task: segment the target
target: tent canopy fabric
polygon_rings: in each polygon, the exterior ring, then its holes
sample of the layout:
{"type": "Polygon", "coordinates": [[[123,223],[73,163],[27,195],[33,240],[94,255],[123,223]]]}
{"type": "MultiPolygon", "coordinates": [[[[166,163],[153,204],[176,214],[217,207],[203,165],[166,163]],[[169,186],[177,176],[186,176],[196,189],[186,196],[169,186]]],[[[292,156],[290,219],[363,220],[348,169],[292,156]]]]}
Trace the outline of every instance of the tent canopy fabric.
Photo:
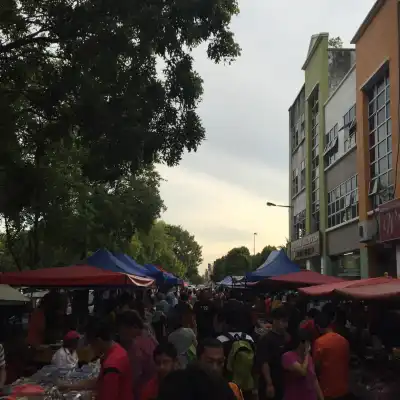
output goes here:
{"type": "Polygon", "coordinates": [[[391,278],[383,277],[377,277],[379,278],[360,279],[362,280],[345,281],[320,285],[304,288],[299,288],[299,292],[306,295],[311,296],[327,296],[332,294],[333,292],[341,290],[341,289],[374,285],[391,282],[391,278]]]}
{"type": "Polygon", "coordinates": [[[133,268],[127,265],[125,262],[121,261],[110,252],[105,249],[99,249],[89,257],[85,260],[85,264],[100,268],[108,271],[124,273],[136,275],[133,268]]]}
{"type": "Polygon", "coordinates": [[[279,250],[273,250],[268,256],[264,263],[255,270],[259,270],[263,268],[268,264],[272,262],[279,254],[279,250]]]}
{"type": "Polygon", "coordinates": [[[375,300],[388,299],[393,298],[400,295],[400,279],[391,279],[391,280],[384,282],[361,286],[352,286],[344,288],[337,289],[336,292],[341,295],[357,299],[364,300],[375,300]]]}
{"type": "Polygon", "coordinates": [[[181,284],[182,281],[169,272],[165,272],[160,268],[152,264],[145,264],[144,266],[148,271],[150,276],[157,280],[157,283],[162,284],[173,285],[177,285],[181,284]]]}
{"type": "Polygon", "coordinates": [[[86,287],[101,286],[110,286],[133,285],[145,287],[153,285],[154,280],[116,272],[107,271],[94,266],[81,265],[67,267],[49,268],[34,270],[30,270],[19,272],[11,272],[0,274],[0,283],[18,286],[55,287],[77,287],[82,286],[86,287]]]}
{"type": "Polygon", "coordinates": [[[17,290],[5,284],[0,284],[0,304],[12,304],[17,303],[17,304],[29,302],[29,299],[17,290]]]}
{"type": "Polygon", "coordinates": [[[243,282],[244,278],[243,276],[226,276],[224,279],[217,283],[218,285],[223,286],[233,286],[237,283],[243,282]]]}
{"type": "Polygon", "coordinates": [[[251,282],[256,282],[262,280],[266,278],[273,277],[296,272],[300,272],[300,267],[289,259],[283,249],[281,249],[276,256],[272,258],[269,263],[265,262],[262,267],[250,273],[246,274],[246,279],[251,282]]]}
{"type": "Polygon", "coordinates": [[[117,253],[113,255],[116,258],[121,262],[128,266],[131,274],[133,274],[137,276],[146,277],[151,277],[148,272],[144,267],[139,264],[133,259],[127,255],[122,253],[117,253]]]}
{"type": "Polygon", "coordinates": [[[311,285],[332,284],[346,282],[342,279],[337,277],[325,275],[319,273],[314,271],[303,270],[301,271],[287,274],[269,278],[268,280],[275,282],[296,284],[303,285],[311,285]]]}

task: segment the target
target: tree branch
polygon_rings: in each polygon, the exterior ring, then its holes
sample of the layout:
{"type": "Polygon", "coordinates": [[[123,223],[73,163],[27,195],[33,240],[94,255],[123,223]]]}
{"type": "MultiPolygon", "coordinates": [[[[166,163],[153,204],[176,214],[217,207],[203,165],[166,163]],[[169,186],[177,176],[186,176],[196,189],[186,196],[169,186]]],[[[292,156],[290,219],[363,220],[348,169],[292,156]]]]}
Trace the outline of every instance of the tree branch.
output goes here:
{"type": "Polygon", "coordinates": [[[50,37],[46,37],[42,36],[38,37],[36,36],[41,33],[47,31],[43,28],[23,38],[18,39],[5,45],[1,45],[0,48],[0,53],[4,53],[9,52],[23,46],[30,44],[38,43],[42,42],[51,44],[52,43],[57,43],[60,41],[59,40],[48,38],[50,37]]]}

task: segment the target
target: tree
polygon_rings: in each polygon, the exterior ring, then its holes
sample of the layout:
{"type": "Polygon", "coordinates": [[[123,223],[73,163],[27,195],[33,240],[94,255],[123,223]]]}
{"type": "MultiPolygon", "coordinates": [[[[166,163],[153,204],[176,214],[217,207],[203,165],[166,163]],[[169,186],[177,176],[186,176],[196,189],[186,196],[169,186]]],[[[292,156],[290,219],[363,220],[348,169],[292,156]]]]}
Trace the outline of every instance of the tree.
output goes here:
{"type": "Polygon", "coordinates": [[[194,278],[199,276],[198,267],[201,263],[203,261],[202,256],[202,249],[195,239],[195,237],[185,230],[180,226],[166,224],[166,228],[168,235],[174,239],[173,244],[173,250],[178,260],[180,260],[186,267],[186,276],[190,281],[194,278]]]}
{"type": "Polygon", "coordinates": [[[184,277],[187,272],[187,265],[185,264],[176,256],[175,251],[176,245],[174,237],[169,234],[169,227],[165,222],[160,220],[154,224],[148,233],[143,232],[139,232],[133,237],[130,248],[128,252],[135,260],[142,264],[151,263],[164,269],[180,277],[184,277]]]}
{"type": "Polygon", "coordinates": [[[266,260],[272,251],[277,250],[275,246],[266,245],[261,252],[251,256],[249,250],[244,246],[232,249],[225,255],[214,262],[212,277],[211,276],[212,281],[217,282],[221,281],[225,276],[241,276],[252,270],[254,270],[261,266],[266,260]]]}
{"type": "Polygon", "coordinates": [[[229,28],[232,16],[238,13],[236,0],[201,2],[114,1],[72,0],[4,0],[0,13],[0,146],[0,213],[5,221],[7,250],[20,269],[26,265],[37,267],[42,265],[48,240],[52,246],[66,236],[73,241],[59,247],[52,260],[59,259],[63,262],[84,254],[96,245],[126,246],[131,232],[158,216],[161,201],[153,189],[146,196],[143,180],[155,161],[176,166],[185,150],[194,152],[204,138],[204,130],[196,111],[202,92],[202,79],[193,69],[192,49],[207,42],[207,55],[216,62],[233,60],[241,52],[229,28]],[[158,60],[164,62],[163,77],[157,71],[158,60]],[[28,251],[19,252],[21,246],[28,251]],[[151,192],[156,196],[154,203],[151,192]]]}
{"type": "Polygon", "coordinates": [[[224,256],[214,261],[212,272],[211,280],[214,282],[218,282],[222,280],[226,275],[226,265],[225,260],[226,262],[226,256],[224,256]]]}
{"type": "MultiPolygon", "coordinates": [[[[50,143],[79,141],[88,151],[83,168],[84,174],[92,180],[113,181],[128,171],[135,172],[157,160],[176,166],[185,150],[195,151],[204,137],[204,129],[195,110],[202,95],[202,79],[193,69],[192,49],[206,42],[208,58],[216,62],[230,62],[241,53],[229,28],[232,16],[239,12],[236,0],[199,2],[120,1],[60,0],[5,0],[0,15],[0,91],[2,168],[11,174],[7,181],[9,185],[24,173],[42,181],[37,169],[44,164],[43,157],[50,143]],[[163,78],[158,75],[157,60],[164,62],[163,78]],[[23,157],[24,152],[28,152],[32,158],[23,157]]],[[[16,192],[35,192],[33,183],[26,189],[14,182],[16,192]]]]}
{"type": "Polygon", "coordinates": [[[343,43],[342,39],[338,36],[339,37],[333,37],[329,39],[328,43],[329,47],[338,49],[343,47],[343,43]]]}

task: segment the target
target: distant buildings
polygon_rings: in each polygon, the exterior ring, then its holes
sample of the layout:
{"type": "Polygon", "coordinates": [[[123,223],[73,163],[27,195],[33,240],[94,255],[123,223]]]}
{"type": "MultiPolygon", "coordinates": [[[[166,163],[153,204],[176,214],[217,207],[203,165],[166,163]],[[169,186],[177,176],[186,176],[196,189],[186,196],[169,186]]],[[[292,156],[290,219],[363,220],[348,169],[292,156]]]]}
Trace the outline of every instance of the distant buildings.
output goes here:
{"type": "Polygon", "coordinates": [[[399,19],[400,4],[398,0],[378,0],[353,38],[354,49],[330,48],[328,33],[322,33],[312,36],[303,69],[305,73],[305,82],[289,110],[290,152],[290,257],[308,269],[316,270],[326,274],[354,277],[381,276],[387,271],[392,277],[400,274],[400,189],[397,184],[399,166],[397,155],[399,146],[399,66],[400,41],[399,19]]]}

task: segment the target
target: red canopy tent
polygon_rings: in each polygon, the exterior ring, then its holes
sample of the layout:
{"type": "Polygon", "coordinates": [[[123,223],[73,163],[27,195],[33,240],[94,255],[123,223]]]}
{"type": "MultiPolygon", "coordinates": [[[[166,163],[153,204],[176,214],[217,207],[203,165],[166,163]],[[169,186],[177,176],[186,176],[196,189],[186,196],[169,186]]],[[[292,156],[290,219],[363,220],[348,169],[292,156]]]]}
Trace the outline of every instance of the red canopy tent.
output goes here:
{"type": "Polygon", "coordinates": [[[18,272],[11,272],[0,274],[0,283],[18,286],[57,287],[76,287],[83,286],[87,287],[94,286],[110,286],[133,285],[145,287],[152,285],[154,281],[151,279],[122,273],[112,272],[95,267],[83,265],[78,265],[66,267],[49,268],[34,270],[29,270],[18,272]]]}
{"type": "Polygon", "coordinates": [[[379,278],[374,278],[349,281],[344,281],[333,283],[320,285],[309,287],[299,289],[299,292],[311,296],[326,296],[331,294],[335,291],[339,291],[341,289],[353,287],[367,286],[372,285],[378,285],[376,284],[391,282],[391,278],[383,277],[377,277],[379,278]]]}
{"type": "Polygon", "coordinates": [[[352,287],[342,288],[336,290],[339,294],[350,297],[362,300],[372,300],[387,299],[395,297],[400,295],[400,279],[390,279],[392,280],[371,285],[352,287]]]}
{"type": "Polygon", "coordinates": [[[268,278],[268,281],[278,283],[296,285],[302,285],[306,286],[326,284],[335,284],[344,282],[344,280],[340,278],[321,274],[313,271],[304,270],[298,272],[290,273],[274,277],[268,278]]]}

